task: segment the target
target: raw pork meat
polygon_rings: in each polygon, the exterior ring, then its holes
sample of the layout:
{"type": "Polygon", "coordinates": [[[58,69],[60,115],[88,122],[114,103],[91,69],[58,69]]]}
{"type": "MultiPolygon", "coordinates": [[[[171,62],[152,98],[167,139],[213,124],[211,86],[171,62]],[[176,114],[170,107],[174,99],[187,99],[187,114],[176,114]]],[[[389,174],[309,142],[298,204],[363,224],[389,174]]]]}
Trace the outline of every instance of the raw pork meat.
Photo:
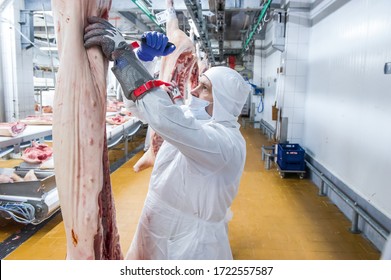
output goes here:
{"type": "Polygon", "coordinates": [[[55,24],[60,63],[57,79],[54,106],[53,131],[54,159],[56,180],[67,241],[67,259],[123,259],[115,217],[115,209],[110,180],[108,156],[105,130],[106,114],[106,78],[108,66],[108,62],[103,55],[100,48],[96,47],[85,50],[83,41],[84,29],[87,24],[87,16],[97,16],[107,19],[112,0],[52,0],[52,7],[55,24]]]}
{"type": "Polygon", "coordinates": [[[39,179],[37,178],[33,169],[31,169],[31,170],[27,172],[24,178],[24,181],[35,181],[39,179]]]}
{"type": "Polygon", "coordinates": [[[159,79],[168,82],[175,81],[183,97],[186,98],[186,88],[190,78],[190,74],[192,73],[192,69],[196,63],[197,59],[195,53],[195,48],[192,41],[183,31],[179,29],[178,20],[175,14],[174,5],[174,0],[166,0],[167,9],[172,10],[172,15],[170,15],[166,24],[167,34],[169,41],[176,45],[176,50],[168,56],[162,57],[160,73],[159,74],[159,79]]]}
{"type": "Polygon", "coordinates": [[[22,123],[30,125],[52,125],[53,121],[53,117],[52,114],[47,114],[49,115],[39,115],[29,116],[24,119],[20,120],[22,123]]]}
{"type": "Polygon", "coordinates": [[[0,174],[0,183],[10,183],[26,181],[34,181],[38,180],[33,169],[31,169],[31,170],[27,172],[24,178],[22,178],[18,175],[15,173],[10,174],[12,175],[0,174]]]}
{"type": "MultiPolygon", "coordinates": [[[[45,114],[49,113],[53,113],[53,109],[52,106],[46,105],[47,106],[42,106],[42,113],[46,113],[45,114]]],[[[35,104],[35,112],[39,113],[41,110],[41,106],[39,104],[35,104]]]]}
{"type": "Polygon", "coordinates": [[[162,137],[157,134],[151,129],[150,132],[150,146],[146,152],[143,155],[136,163],[133,167],[134,171],[138,172],[153,166],[155,161],[156,155],[160,147],[163,142],[164,141],[162,137]]]}
{"type": "MultiPolygon", "coordinates": [[[[196,47],[197,61],[198,71],[197,75],[199,76],[209,69],[209,63],[207,57],[205,57],[205,53],[204,53],[200,50],[200,46],[197,42],[196,47]]],[[[197,76],[197,84],[198,82],[198,78],[197,76]]]]}
{"type": "Polygon", "coordinates": [[[0,183],[12,183],[14,182],[12,178],[9,176],[4,174],[0,174],[0,183]]]}
{"type": "Polygon", "coordinates": [[[0,123],[0,136],[5,136],[9,137],[9,136],[13,137],[18,135],[24,131],[26,127],[26,124],[19,122],[14,122],[10,123],[0,123]]]}
{"type": "Polygon", "coordinates": [[[113,125],[117,125],[125,123],[128,119],[127,117],[123,116],[118,114],[118,115],[106,117],[106,122],[109,124],[113,125]]]}
{"type": "Polygon", "coordinates": [[[24,150],[21,158],[26,162],[29,163],[41,163],[47,160],[52,156],[53,152],[52,148],[45,144],[37,144],[36,142],[32,142],[32,146],[24,150]]]}
{"type": "MultiPolygon", "coordinates": [[[[192,41],[183,31],[179,29],[178,20],[175,13],[173,0],[166,0],[167,9],[170,9],[172,14],[170,15],[166,25],[167,29],[167,35],[169,39],[176,47],[175,51],[169,55],[162,58],[159,79],[168,82],[175,81],[183,98],[186,99],[186,91],[189,81],[191,89],[198,84],[198,68],[194,45],[192,41]]],[[[137,162],[133,167],[134,171],[138,172],[142,170],[153,166],[157,153],[163,140],[162,138],[151,129],[150,132],[151,141],[150,139],[151,146],[137,162]]]]}

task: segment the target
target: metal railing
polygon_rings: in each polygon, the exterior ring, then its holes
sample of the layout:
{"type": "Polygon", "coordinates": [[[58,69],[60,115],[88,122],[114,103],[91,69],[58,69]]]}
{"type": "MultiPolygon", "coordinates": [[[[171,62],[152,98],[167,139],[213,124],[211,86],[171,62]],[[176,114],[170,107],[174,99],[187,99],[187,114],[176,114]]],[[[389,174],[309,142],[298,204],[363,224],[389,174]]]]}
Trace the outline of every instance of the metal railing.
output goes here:
{"type": "Polygon", "coordinates": [[[275,133],[275,129],[270,126],[267,122],[262,119],[261,118],[260,124],[260,128],[262,131],[262,133],[267,135],[269,140],[273,139],[273,137],[275,133]]]}
{"type": "Polygon", "coordinates": [[[353,200],[336,186],[335,184],[325,177],[323,173],[318,170],[309,162],[305,160],[307,166],[313,173],[319,177],[321,181],[321,185],[319,189],[319,196],[326,196],[326,191],[325,191],[327,187],[333,191],[336,194],[353,210],[353,214],[351,218],[351,222],[352,222],[350,230],[353,233],[362,233],[359,229],[358,222],[360,217],[365,221],[377,232],[385,239],[387,239],[390,233],[369,214],[355,201],[353,200]]]}

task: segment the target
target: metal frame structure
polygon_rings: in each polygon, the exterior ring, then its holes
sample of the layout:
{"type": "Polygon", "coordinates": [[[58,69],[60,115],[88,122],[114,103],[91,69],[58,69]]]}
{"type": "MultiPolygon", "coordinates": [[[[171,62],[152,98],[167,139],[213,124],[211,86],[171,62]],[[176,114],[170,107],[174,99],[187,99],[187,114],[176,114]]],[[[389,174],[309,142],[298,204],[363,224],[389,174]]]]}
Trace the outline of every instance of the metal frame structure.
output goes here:
{"type": "Polygon", "coordinates": [[[264,5],[258,18],[257,22],[254,26],[251,32],[249,33],[247,38],[243,46],[242,50],[242,54],[243,54],[248,51],[248,47],[253,38],[254,35],[257,31],[265,16],[268,9],[269,8],[272,1],[273,0],[266,0],[269,1],[265,4],[264,5]]]}
{"type": "Polygon", "coordinates": [[[197,0],[184,0],[184,2],[186,6],[190,16],[193,21],[196,28],[200,36],[201,45],[200,46],[202,50],[206,53],[207,53],[208,57],[209,60],[212,65],[215,65],[215,59],[211,46],[206,25],[205,20],[203,20],[202,10],[201,3],[197,0]]]}
{"type": "Polygon", "coordinates": [[[341,190],[330,180],[321,172],[307,160],[305,160],[306,166],[321,180],[321,184],[318,195],[321,196],[326,196],[326,186],[331,190],[343,200],[346,204],[350,206],[353,212],[351,219],[352,224],[351,225],[350,232],[357,234],[362,232],[359,228],[359,216],[365,221],[382,237],[386,240],[390,233],[369,214],[364,208],[360,206],[358,202],[353,200],[346,194],[341,190]]]}

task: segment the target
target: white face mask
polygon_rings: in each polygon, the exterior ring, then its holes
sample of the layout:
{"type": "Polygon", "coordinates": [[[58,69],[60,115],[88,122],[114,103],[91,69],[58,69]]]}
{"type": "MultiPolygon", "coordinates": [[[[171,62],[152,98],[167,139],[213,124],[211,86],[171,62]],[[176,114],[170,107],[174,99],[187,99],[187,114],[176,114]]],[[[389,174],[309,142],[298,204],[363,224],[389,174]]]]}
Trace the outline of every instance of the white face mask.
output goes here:
{"type": "Polygon", "coordinates": [[[191,97],[189,105],[189,109],[194,117],[199,120],[207,120],[211,118],[211,116],[206,112],[206,108],[210,103],[211,102],[195,97],[196,96],[191,96],[191,97]]]}

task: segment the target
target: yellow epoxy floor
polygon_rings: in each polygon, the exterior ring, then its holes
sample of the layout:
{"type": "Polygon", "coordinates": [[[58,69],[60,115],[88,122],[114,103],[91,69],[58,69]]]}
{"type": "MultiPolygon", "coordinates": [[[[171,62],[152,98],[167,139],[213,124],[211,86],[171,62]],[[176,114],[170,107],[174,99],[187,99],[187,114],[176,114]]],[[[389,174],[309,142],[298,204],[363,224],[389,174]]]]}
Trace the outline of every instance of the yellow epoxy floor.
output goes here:
{"type": "MultiPolygon", "coordinates": [[[[233,218],[229,225],[229,235],[234,259],[257,260],[369,260],[380,258],[380,253],[370,242],[360,235],[349,233],[350,222],[327,198],[318,196],[318,188],[307,179],[300,180],[296,174],[287,174],[286,179],[281,179],[274,165],[270,170],[264,170],[264,163],[261,159],[261,145],[271,145],[258,129],[253,129],[248,125],[241,129],[247,142],[247,158],[239,192],[232,206],[233,218]]],[[[147,190],[151,169],[145,170],[139,173],[134,173],[132,167],[141,156],[143,152],[139,152],[111,175],[121,246],[125,255],[131,242],[143,204],[147,190]]],[[[34,235],[5,258],[9,260],[35,260],[64,259],[66,254],[66,244],[61,216],[58,215],[34,235]]],[[[22,227],[12,221],[7,223],[0,224],[0,242],[22,227]]],[[[121,153],[110,151],[110,160],[115,160],[121,153]]],[[[140,136],[133,145],[136,146],[143,141],[140,136]]]]}

